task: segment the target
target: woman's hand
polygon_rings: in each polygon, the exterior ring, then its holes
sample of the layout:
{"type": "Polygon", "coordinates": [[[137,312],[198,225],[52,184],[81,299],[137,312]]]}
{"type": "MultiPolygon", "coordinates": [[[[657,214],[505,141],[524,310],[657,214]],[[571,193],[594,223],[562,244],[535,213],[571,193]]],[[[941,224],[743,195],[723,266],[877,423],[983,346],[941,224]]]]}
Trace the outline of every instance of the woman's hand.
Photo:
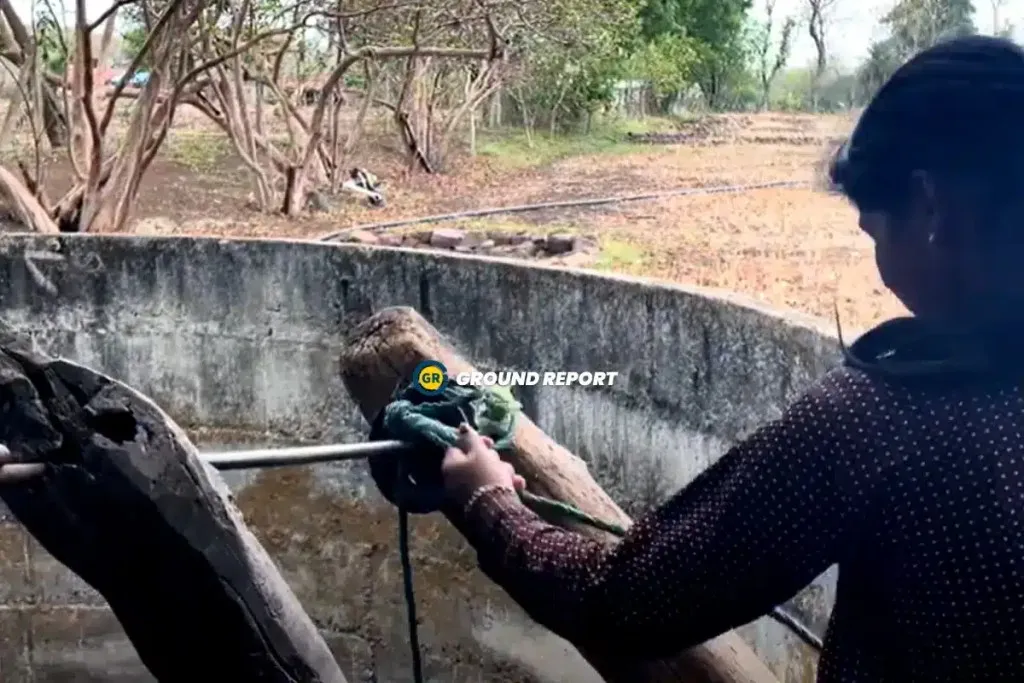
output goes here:
{"type": "Polygon", "coordinates": [[[475,491],[486,486],[505,486],[517,490],[525,489],[525,480],[514,472],[512,465],[502,460],[493,447],[494,443],[490,438],[482,436],[466,424],[459,427],[459,439],[456,445],[447,450],[442,466],[442,472],[447,495],[452,502],[461,505],[466,503],[475,491]]]}

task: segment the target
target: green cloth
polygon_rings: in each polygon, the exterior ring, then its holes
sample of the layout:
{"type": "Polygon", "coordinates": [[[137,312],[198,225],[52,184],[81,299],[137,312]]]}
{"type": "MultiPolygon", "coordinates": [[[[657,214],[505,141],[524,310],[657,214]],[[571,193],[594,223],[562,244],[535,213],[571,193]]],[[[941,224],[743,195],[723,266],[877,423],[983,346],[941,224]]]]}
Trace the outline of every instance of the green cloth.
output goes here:
{"type": "MultiPolygon", "coordinates": [[[[438,400],[422,401],[422,395],[413,387],[406,388],[385,410],[383,427],[390,437],[400,441],[417,442],[424,440],[440,448],[449,448],[458,442],[458,424],[467,423],[483,435],[493,439],[497,451],[507,450],[512,444],[516,423],[522,407],[507,387],[467,387],[449,384],[438,400]]],[[[519,495],[524,504],[543,516],[554,520],[581,523],[621,537],[626,534],[626,527],[598,519],[569,504],[521,491],[519,495]]]]}

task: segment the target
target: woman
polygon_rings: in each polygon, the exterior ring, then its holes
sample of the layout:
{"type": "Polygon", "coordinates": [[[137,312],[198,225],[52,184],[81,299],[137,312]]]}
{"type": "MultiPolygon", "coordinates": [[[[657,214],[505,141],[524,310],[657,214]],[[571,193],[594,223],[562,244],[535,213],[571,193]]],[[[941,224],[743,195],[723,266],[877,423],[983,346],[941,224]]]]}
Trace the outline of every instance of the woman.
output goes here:
{"type": "Polygon", "coordinates": [[[876,95],[829,170],[833,183],[859,210],[861,227],[873,240],[882,279],[913,315],[870,330],[847,351],[844,366],[831,372],[776,419],[736,446],[666,503],[639,520],[625,539],[612,548],[547,524],[521,504],[515,492],[524,482],[470,429],[447,455],[444,469],[452,519],[478,551],[480,566],[539,622],[585,649],[607,648],[642,659],[668,656],[759,617],[787,600],[832,564],[839,564],[838,592],[817,674],[819,682],[1024,681],[1024,325],[1024,51],[1007,40],[972,36],[935,46],[907,62],[876,95]]]}

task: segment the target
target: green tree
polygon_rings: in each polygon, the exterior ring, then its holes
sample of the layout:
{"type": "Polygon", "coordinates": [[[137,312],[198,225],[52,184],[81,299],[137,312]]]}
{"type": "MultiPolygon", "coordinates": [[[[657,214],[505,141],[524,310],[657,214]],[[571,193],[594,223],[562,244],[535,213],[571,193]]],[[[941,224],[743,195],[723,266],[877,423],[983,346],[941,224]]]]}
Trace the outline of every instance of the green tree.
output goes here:
{"type": "Polygon", "coordinates": [[[47,13],[37,18],[36,25],[36,38],[42,60],[48,71],[57,74],[65,73],[69,58],[68,41],[64,30],[51,15],[47,13]]]}
{"type": "Polygon", "coordinates": [[[626,74],[631,78],[649,82],[663,112],[667,110],[676,94],[695,82],[695,69],[698,63],[700,46],[690,37],[677,34],[661,34],[653,39],[642,43],[639,49],[632,54],[626,68],[626,74]]]}
{"type": "Polygon", "coordinates": [[[872,44],[869,49],[868,58],[857,72],[857,103],[865,103],[888,79],[905,60],[904,53],[896,39],[891,37],[872,44]]]}
{"type": "MultiPolygon", "coordinates": [[[[134,60],[136,56],[140,53],[146,39],[147,33],[146,29],[142,24],[134,23],[124,30],[122,34],[122,50],[125,57],[129,60],[134,60]]],[[[144,57],[143,62],[146,61],[144,57]]]]}
{"type": "Polygon", "coordinates": [[[665,34],[687,38],[697,57],[691,67],[694,80],[700,88],[712,109],[721,106],[730,85],[736,81],[745,70],[748,56],[744,37],[747,14],[752,5],[752,0],[648,0],[639,13],[643,34],[649,41],[665,34]]]}
{"type": "Polygon", "coordinates": [[[974,19],[975,9],[972,0],[899,0],[895,5],[881,20],[881,24],[889,30],[889,36],[871,46],[868,58],[858,74],[859,89],[862,99],[867,99],[884,83],[899,66],[915,54],[945,39],[976,33],[974,19]]]}
{"type": "Polygon", "coordinates": [[[591,114],[613,98],[615,82],[629,75],[630,55],[640,44],[640,26],[635,5],[629,0],[558,0],[554,2],[523,2],[523,11],[528,17],[509,38],[511,50],[519,66],[518,72],[508,83],[524,118],[535,124],[545,124],[552,132],[567,129],[589,122],[591,114]]]}
{"type": "Polygon", "coordinates": [[[975,9],[972,0],[901,0],[882,18],[882,24],[888,27],[905,59],[945,39],[958,36],[973,34],[976,30],[973,19],[975,9]]]}

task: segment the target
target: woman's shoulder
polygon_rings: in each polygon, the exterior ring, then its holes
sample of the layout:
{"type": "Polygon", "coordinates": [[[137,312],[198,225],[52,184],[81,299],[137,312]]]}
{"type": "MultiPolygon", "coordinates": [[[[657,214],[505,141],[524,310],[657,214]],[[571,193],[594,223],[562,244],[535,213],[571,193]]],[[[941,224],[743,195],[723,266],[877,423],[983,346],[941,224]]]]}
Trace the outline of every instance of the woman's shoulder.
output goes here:
{"type": "Polygon", "coordinates": [[[892,394],[893,388],[881,378],[857,369],[838,365],[805,389],[798,399],[792,404],[791,408],[805,411],[812,408],[826,417],[833,418],[854,413],[874,410],[894,398],[892,394]]]}
{"type": "Polygon", "coordinates": [[[849,346],[842,348],[842,363],[811,386],[802,400],[820,407],[848,414],[909,405],[922,405],[956,398],[966,393],[999,389],[1009,381],[1005,365],[989,353],[978,337],[939,330],[910,316],[886,321],[866,332],[849,346]]]}
{"type": "Polygon", "coordinates": [[[831,453],[829,457],[836,464],[858,460],[870,453],[887,451],[894,434],[899,431],[896,425],[919,413],[928,400],[915,390],[888,381],[884,378],[855,368],[840,366],[830,371],[807,388],[785,411],[781,422],[786,431],[798,435],[813,436],[819,450],[831,453]]]}
{"type": "Polygon", "coordinates": [[[877,424],[890,423],[896,415],[915,413],[920,409],[955,398],[970,388],[971,384],[916,378],[909,380],[889,376],[846,365],[842,365],[831,370],[807,388],[792,407],[798,411],[814,410],[821,419],[827,419],[838,428],[851,424],[861,427],[866,422],[877,424]]]}

